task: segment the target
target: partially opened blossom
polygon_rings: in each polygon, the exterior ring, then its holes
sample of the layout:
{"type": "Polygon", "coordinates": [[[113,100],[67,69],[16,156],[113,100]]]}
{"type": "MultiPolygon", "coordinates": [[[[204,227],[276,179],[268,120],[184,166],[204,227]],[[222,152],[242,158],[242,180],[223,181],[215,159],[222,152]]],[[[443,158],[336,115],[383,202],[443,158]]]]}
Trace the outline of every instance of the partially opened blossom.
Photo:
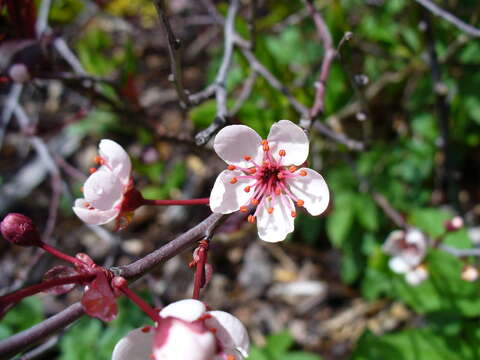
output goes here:
{"type": "Polygon", "coordinates": [[[427,248],[427,240],[422,232],[417,229],[412,228],[405,231],[401,230],[396,230],[391,233],[383,246],[383,250],[388,254],[392,256],[389,261],[389,266],[394,273],[404,274],[406,281],[413,285],[418,285],[428,277],[428,273],[422,262],[425,257],[427,248]]]}
{"type": "Polygon", "coordinates": [[[115,219],[119,220],[122,218],[129,220],[135,207],[130,205],[138,192],[133,188],[133,184],[131,180],[131,162],[129,157],[125,150],[118,144],[112,140],[102,139],[99,145],[99,156],[96,157],[96,162],[101,165],[98,169],[92,169],[92,173],[86,181],[83,187],[84,198],[76,199],[73,210],[80,219],[89,224],[94,224],[98,225],[107,223],[115,219]]]}
{"type": "Polygon", "coordinates": [[[303,130],[289,120],[281,120],[273,125],[267,138],[263,140],[253,129],[243,125],[233,125],[223,128],[217,135],[214,142],[214,148],[218,155],[228,164],[228,168],[218,175],[210,196],[210,206],[213,212],[225,214],[237,211],[248,212],[250,206],[256,206],[254,213],[248,217],[249,223],[257,220],[258,234],[261,239],[270,242],[283,241],[294,229],[294,219],[297,215],[296,207],[303,207],[312,215],[320,215],[327,209],[330,196],[327,184],[319,173],[303,166],[309,153],[309,141],[303,130]]]}
{"type": "Polygon", "coordinates": [[[248,355],[249,347],[249,339],[245,328],[237,318],[228,313],[221,311],[208,311],[203,303],[197,300],[189,299],[175,302],[162,309],[159,314],[160,318],[155,328],[149,326],[133,330],[118,342],[113,351],[112,360],[143,360],[147,359],[162,360],[242,360],[248,355]]]}

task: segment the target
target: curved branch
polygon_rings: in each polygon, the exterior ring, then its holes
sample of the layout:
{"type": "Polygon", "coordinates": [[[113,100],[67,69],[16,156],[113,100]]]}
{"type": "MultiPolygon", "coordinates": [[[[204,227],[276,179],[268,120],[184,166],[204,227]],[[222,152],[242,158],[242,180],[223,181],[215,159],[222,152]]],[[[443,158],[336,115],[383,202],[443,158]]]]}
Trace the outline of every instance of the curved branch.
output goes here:
{"type": "MultiPolygon", "coordinates": [[[[164,262],[183,251],[197,241],[203,238],[209,238],[212,233],[225,217],[225,215],[214,213],[185,233],[172,240],[160,248],[144,257],[128,265],[109,269],[116,275],[122,276],[130,280],[134,280],[144,275],[151,270],[157,265],[164,262]]],[[[84,313],[83,308],[79,302],[77,302],[55,315],[30,328],[8,338],[0,341],[0,359],[7,359],[11,356],[20,352],[69,325],[81,317],[84,313]]]]}

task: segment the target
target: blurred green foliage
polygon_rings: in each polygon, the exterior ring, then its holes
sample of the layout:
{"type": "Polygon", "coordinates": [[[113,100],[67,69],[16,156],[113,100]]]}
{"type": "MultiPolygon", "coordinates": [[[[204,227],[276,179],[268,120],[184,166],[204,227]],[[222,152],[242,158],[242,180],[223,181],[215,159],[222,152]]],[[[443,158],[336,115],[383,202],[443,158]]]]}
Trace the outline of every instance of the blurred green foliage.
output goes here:
{"type": "Polygon", "coordinates": [[[267,337],[267,341],[265,347],[252,346],[250,356],[249,354],[248,360],[322,360],[320,356],[308,352],[300,351],[290,350],[294,344],[294,340],[288,332],[279,332],[281,333],[272,334],[267,337]]]}

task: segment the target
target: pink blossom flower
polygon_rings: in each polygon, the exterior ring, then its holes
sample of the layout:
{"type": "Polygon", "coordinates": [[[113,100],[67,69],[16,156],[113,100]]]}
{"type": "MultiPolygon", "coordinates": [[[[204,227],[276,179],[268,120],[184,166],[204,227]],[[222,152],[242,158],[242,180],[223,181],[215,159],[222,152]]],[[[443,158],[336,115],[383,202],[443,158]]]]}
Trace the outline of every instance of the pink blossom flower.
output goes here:
{"type": "Polygon", "coordinates": [[[328,187],[322,176],[314,170],[303,167],[309,152],[309,141],[303,130],[289,120],[281,120],[273,125],[265,141],[252,129],[243,125],[233,125],[223,128],[217,135],[214,142],[214,148],[218,155],[228,164],[228,168],[218,175],[210,196],[210,206],[213,212],[225,214],[237,211],[248,212],[250,205],[256,206],[255,212],[247,218],[252,223],[257,219],[258,234],[261,239],[270,242],[276,242],[284,240],[286,236],[294,230],[294,219],[297,214],[295,206],[303,207],[312,215],[319,215],[327,209],[330,197],[328,187]]]}
{"type": "Polygon", "coordinates": [[[388,237],[383,247],[384,252],[393,256],[389,261],[389,266],[393,272],[400,274],[405,274],[406,281],[412,285],[417,285],[427,279],[428,273],[424,265],[420,265],[425,257],[427,248],[427,240],[422,232],[415,228],[411,228],[406,231],[400,230],[393,231],[388,237]]]}
{"type": "Polygon", "coordinates": [[[162,360],[242,360],[248,355],[249,347],[249,340],[246,330],[241,322],[235,317],[228,313],[221,311],[206,311],[206,307],[202,302],[192,299],[188,299],[172,303],[160,311],[160,319],[155,329],[149,326],[133,330],[118,342],[113,351],[112,360],[143,360],[147,359],[162,360]]]}
{"type": "Polygon", "coordinates": [[[83,186],[84,198],[76,199],[73,210],[80,219],[89,224],[94,224],[98,225],[107,223],[121,216],[128,216],[129,209],[125,206],[127,197],[125,195],[130,191],[134,190],[131,179],[131,162],[129,156],[121,146],[112,140],[102,139],[99,145],[99,156],[96,157],[96,161],[101,165],[98,169],[92,169],[92,173],[88,178],[83,186]]]}

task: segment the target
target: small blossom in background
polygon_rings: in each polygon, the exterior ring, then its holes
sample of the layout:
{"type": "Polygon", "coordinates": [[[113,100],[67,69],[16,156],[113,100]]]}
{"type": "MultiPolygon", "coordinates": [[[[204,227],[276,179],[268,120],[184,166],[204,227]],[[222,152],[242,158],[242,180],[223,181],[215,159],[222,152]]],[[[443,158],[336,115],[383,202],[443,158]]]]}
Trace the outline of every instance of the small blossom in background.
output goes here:
{"type": "Polygon", "coordinates": [[[427,245],[427,240],[422,232],[417,229],[409,229],[405,231],[401,230],[394,230],[388,237],[383,247],[384,252],[393,256],[389,261],[389,268],[396,273],[405,275],[406,281],[412,285],[418,285],[429,277],[426,267],[421,264],[426,255],[427,245]]]}
{"type": "Polygon", "coordinates": [[[466,265],[462,270],[461,274],[461,278],[466,281],[469,282],[474,282],[478,280],[479,276],[479,270],[475,267],[471,265],[466,265]]]}
{"type": "Polygon", "coordinates": [[[309,148],[308,138],[302,129],[290,121],[282,120],[273,125],[265,141],[252,129],[243,125],[233,125],[223,128],[217,135],[214,142],[214,148],[218,155],[228,164],[228,168],[218,175],[210,196],[210,206],[213,212],[225,214],[237,211],[248,212],[250,206],[256,206],[255,212],[247,217],[252,224],[256,220],[260,239],[270,242],[283,241],[294,229],[294,219],[297,214],[295,206],[303,207],[312,215],[320,215],[327,209],[330,197],[328,187],[322,176],[314,170],[302,166],[307,159],[309,148]]]}
{"type": "Polygon", "coordinates": [[[112,360],[143,360],[147,359],[162,360],[242,360],[248,356],[249,346],[249,339],[245,327],[237,318],[228,313],[221,311],[208,311],[203,303],[197,300],[188,299],[172,303],[160,311],[158,324],[155,328],[148,326],[133,330],[118,342],[113,351],[112,360]]]}
{"type": "Polygon", "coordinates": [[[116,219],[118,228],[123,227],[119,220],[126,220],[127,225],[131,219],[132,212],[136,207],[135,200],[141,195],[133,186],[131,178],[131,162],[129,157],[125,150],[118,144],[112,140],[102,139],[99,145],[99,155],[94,160],[101,166],[97,169],[91,168],[91,174],[86,181],[83,187],[84,197],[76,200],[73,209],[75,213],[80,219],[89,224],[101,225],[116,219]]]}

